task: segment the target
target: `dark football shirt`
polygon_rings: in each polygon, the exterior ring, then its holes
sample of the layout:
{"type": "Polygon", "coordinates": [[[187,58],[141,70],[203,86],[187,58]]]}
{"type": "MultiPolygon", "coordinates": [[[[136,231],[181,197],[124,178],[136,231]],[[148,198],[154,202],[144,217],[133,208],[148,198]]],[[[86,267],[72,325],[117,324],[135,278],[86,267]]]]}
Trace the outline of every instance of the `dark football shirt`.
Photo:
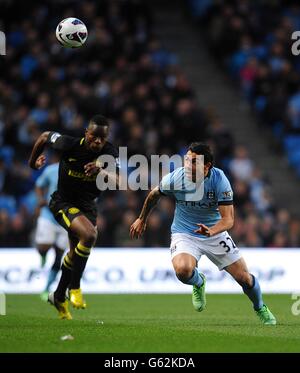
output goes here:
{"type": "Polygon", "coordinates": [[[52,148],[60,152],[61,156],[59,166],[59,173],[57,191],[62,199],[73,203],[77,206],[86,209],[93,207],[95,199],[99,196],[101,192],[97,187],[96,182],[97,174],[91,176],[87,176],[84,171],[84,167],[87,163],[96,161],[97,158],[101,155],[112,155],[116,160],[116,166],[118,166],[118,151],[111,143],[107,142],[99,152],[94,152],[88,149],[85,145],[85,139],[62,135],[56,132],[50,132],[47,142],[52,148]]]}

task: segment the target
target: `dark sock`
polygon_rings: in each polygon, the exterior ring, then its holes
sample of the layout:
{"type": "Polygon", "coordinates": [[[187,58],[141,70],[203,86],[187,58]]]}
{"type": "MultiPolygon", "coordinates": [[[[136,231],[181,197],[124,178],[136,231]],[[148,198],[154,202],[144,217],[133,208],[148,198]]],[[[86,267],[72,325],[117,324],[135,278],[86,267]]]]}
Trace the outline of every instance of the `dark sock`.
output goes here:
{"type": "Polygon", "coordinates": [[[69,257],[67,253],[63,261],[61,268],[62,272],[60,280],[56,290],[54,294],[56,299],[60,302],[64,302],[66,297],[66,290],[68,287],[70,283],[72,272],[73,262],[69,257]]]}
{"type": "Polygon", "coordinates": [[[79,289],[80,287],[80,281],[86,265],[88,258],[89,257],[91,248],[87,247],[83,245],[79,242],[75,249],[75,252],[73,258],[73,268],[70,285],[70,289],[79,289]]]}

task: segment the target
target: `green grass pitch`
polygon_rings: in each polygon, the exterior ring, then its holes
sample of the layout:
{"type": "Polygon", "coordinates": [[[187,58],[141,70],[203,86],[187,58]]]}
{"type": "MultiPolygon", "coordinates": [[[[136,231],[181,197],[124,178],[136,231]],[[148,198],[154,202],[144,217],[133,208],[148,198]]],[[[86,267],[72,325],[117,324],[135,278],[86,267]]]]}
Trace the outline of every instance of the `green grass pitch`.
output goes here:
{"type": "Polygon", "coordinates": [[[291,312],[292,301],[290,295],[265,295],[265,301],[277,318],[277,326],[264,326],[256,316],[248,299],[242,295],[207,295],[207,309],[201,313],[193,311],[190,295],[141,295],[85,295],[89,307],[85,310],[71,310],[74,319],[70,321],[57,319],[56,310],[48,304],[41,301],[38,295],[7,295],[7,316],[0,316],[0,352],[162,352],[300,352],[300,316],[293,316],[291,312]],[[63,335],[72,335],[74,340],[60,340],[63,335]]]}

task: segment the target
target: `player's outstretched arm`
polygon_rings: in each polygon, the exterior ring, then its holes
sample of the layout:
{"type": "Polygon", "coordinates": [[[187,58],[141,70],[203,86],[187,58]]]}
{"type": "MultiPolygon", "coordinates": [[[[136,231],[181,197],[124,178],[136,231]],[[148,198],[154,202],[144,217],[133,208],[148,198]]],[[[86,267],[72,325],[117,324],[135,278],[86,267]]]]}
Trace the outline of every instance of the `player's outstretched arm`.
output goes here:
{"type": "Polygon", "coordinates": [[[28,163],[31,168],[34,169],[39,169],[45,165],[46,159],[44,155],[42,153],[44,149],[50,132],[49,131],[47,132],[43,132],[39,137],[35,143],[32,150],[28,163]]]}
{"type": "Polygon", "coordinates": [[[132,239],[136,237],[136,238],[140,238],[144,232],[146,228],[146,225],[148,217],[151,211],[157,203],[161,196],[162,195],[160,191],[158,186],[152,190],[148,195],[145,201],[141,212],[138,218],[131,226],[130,229],[130,235],[132,239]]]}
{"type": "Polygon", "coordinates": [[[210,237],[222,232],[229,230],[233,226],[234,222],[234,210],[233,205],[219,205],[219,209],[221,217],[221,218],[214,226],[210,227],[210,228],[205,225],[200,223],[196,225],[199,227],[194,231],[194,232],[210,237]]]}

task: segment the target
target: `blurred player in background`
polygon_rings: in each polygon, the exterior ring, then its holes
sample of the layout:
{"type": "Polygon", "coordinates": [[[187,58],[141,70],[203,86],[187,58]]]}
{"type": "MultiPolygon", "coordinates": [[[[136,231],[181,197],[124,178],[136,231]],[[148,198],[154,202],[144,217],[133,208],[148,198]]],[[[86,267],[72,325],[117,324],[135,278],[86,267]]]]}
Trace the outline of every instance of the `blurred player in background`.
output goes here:
{"type": "Polygon", "coordinates": [[[141,236],[146,229],[147,219],[152,209],[157,203],[161,196],[170,196],[176,199],[176,208],[172,228],[171,251],[172,263],[178,279],[182,282],[193,286],[192,301],[195,310],[199,312],[204,311],[206,304],[205,286],[206,282],[204,274],[200,273],[197,268],[198,262],[204,253],[220,270],[225,269],[241,286],[245,294],[249,297],[260,320],[266,325],[276,325],[276,319],[263,301],[259,283],[255,276],[249,273],[245,262],[227,230],[233,227],[234,219],[233,194],[231,186],[223,171],[213,166],[213,156],[209,146],[201,143],[191,143],[185,157],[184,167],[179,168],[163,177],[159,186],[155,188],[148,194],[139,218],[131,225],[130,232],[132,238],[141,236]],[[187,200],[186,195],[191,191],[185,187],[186,181],[195,186],[197,182],[201,184],[201,176],[204,183],[204,193],[202,199],[197,201],[187,200]],[[199,155],[204,156],[204,171],[199,162],[199,155]],[[177,186],[185,185],[180,191],[177,186]]]}
{"type": "Polygon", "coordinates": [[[29,161],[30,168],[39,169],[45,164],[45,157],[42,153],[47,145],[60,152],[59,175],[57,189],[52,195],[49,206],[56,220],[68,231],[70,248],[63,261],[61,277],[57,288],[54,293],[50,293],[48,299],[51,304],[55,306],[61,319],[72,319],[68,306],[66,295],[67,288],[70,302],[76,308],[86,309],[86,303],[83,298],[80,283],[88,258],[97,238],[97,229],[96,225],[97,211],[95,200],[101,193],[96,184],[98,174],[118,186],[118,173],[108,173],[97,160],[100,155],[109,155],[113,157],[116,168],[118,171],[118,150],[107,140],[109,132],[109,121],[101,115],[96,115],[90,120],[84,137],[79,138],[63,135],[56,132],[45,132],[41,134],[35,143],[29,161]]]}
{"type": "Polygon", "coordinates": [[[53,154],[49,161],[50,165],[46,167],[42,174],[38,178],[36,181],[35,190],[38,201],[38,211],[39,215],[37,221],[36,235],[35,240],[37,249],[41,257],[41,266],[44,267],[46,260],[46,255],[50,248],[55,249],[55,257],[54,262],[49,272],[46,286],[41,295],[41,299],[46,301],[48,298],[48,293],[52,284],[53,284],[60,269],[62,256],[68,244],[68,236],[66,231],[57,223],[48,207],[51,195],[57,188],[58,174],[58,163],[59,157],[55,154],[53,154]]]}

